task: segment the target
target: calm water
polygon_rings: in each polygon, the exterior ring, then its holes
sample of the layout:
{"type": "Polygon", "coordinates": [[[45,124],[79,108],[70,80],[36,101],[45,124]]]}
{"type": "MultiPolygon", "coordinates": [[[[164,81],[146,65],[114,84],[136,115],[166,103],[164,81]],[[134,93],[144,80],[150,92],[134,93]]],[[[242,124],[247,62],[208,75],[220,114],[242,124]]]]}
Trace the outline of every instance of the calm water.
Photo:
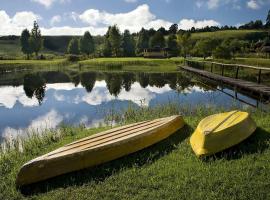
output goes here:
{"type": "Polygon", "coordinates": [[[170,101],[178,101],[180,104],[193,106],[202,105],[230,107],[233,105],[239,107],[249,107],[249,104],[261,107],[268,107],[256,100],[238,93],[237,96],[241,101],[234,99],[235,92],[227,88],[223,88],[222,92],[219,85],[211,83],[203,84],[193,77],[178,73],[136,73],[102,72],[86,72],[70,71],[66,71],[19,72],[15,73],[1,74],[0,79],[0,140],[6,139],[24,133],[26,129],[34,129],[41,130],[45,128],[54,128],[62,124],[71,124],[73,125],[84,124],[88,127],[97,126],[103,122],[105,115],[112,110],[116,111],[120,111],[130,106],[140,107],[141,106],[152,106],[170,101]]]}

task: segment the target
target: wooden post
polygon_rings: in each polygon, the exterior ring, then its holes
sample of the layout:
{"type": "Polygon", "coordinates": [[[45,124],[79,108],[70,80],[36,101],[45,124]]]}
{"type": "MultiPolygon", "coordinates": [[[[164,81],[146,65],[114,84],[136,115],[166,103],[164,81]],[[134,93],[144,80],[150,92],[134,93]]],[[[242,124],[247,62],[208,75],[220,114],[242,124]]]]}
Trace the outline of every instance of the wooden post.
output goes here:
{"type": "Polygon", "coordinates": [[[239,67],[238,65],[237,68],[235,78],[238,79],[239,67]]]}
{"type": "Polygon", "coordinates": [[[211,72],[213,72],[213,63],[211,63],[211,72]]]}
{"type": "Polygon", "coordinates": [[[222,76],[224,76],[224,64],[222,64],[222,76]]]}
{"type": "Polygon", "coordinates": [[[258,84],[262,83],[261,82],[261,69],[259,69],[258,80],[258,84]]]}

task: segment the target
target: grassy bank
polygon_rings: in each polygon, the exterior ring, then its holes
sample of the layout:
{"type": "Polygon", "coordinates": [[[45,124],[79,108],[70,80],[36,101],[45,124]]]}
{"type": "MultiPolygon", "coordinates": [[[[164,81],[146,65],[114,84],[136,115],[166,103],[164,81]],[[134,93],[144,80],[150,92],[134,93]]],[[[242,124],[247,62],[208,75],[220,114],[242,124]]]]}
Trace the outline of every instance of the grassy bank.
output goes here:
{"type": "Polygon", "coordinates": [[[183,58],[158,59],[148,59],[140,57],[133,57],[129,58],[99,58],[81,61],[79,62],[80,66],[85,67],[90,67],[94,69],[106,69],[104,70],[113,69],[118,69],[130,71],[153,71],[151,70],[160,71],[175,71],[177,70],[177,66],[183,63],[183,58]]]}
{"type": "Polygon", "coordinates": [[[36,68],[44,68],[48,67],[63,66],[69,65],[72,63],[70,63],[65,59],[56,59],[52,60],[0,60],[0,70],[3,71],[7,71],[18,70],[36,68]]]}
{"type": "Polygon", "coordinates": [[[33,136],[22,145],[14,145],[18,148],[0,154],[0,199],[100,199],[238,199],[270,199],[269,179],[270,173],[270,123],[270,114],[257,112],[253,113],[253,117],[259,127],[251,137],[237,146],[204,160],[197,159],[191,149],[189,143],[189,138],[199,121],[204,117],[218,111],[217,109],[199,108],[191,110],[187,107],[181,107],[172,103],[154,108],[127,109],[122,117],[115,115],[113,119],[118,119],[122,124],[176,114],[180,112],[185,116],[186,125],[183,129],[164,141],[151,147],[131,155],[94,168],[84,170],[55,178],[23,189],[24,195],[15,189],[15,177],[20,166],[25,162],[39,155],[43,154],[72,141],[100,131],[107,128],[92,129],[87,130],[82,127],[76,128],[62,128],[57,131],[49,131],[43,136],[33,136]]]}

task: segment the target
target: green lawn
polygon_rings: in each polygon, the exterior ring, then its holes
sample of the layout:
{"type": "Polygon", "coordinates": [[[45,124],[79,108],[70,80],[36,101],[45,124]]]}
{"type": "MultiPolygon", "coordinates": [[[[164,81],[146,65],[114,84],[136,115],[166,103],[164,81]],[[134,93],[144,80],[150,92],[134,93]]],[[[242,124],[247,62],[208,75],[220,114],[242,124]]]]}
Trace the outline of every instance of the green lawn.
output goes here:
{"type": "Polygon", "coordinates": [[[151,109],[145,108],[134,110],[129,108],[124,114],[124,123],[128,123],[175,114],[180,111],[184,114],[187,125],[181,130],[162,142],[136,153],[100,166],[61,176],[23,189],[24,195],[15,189],[15,178],[19,168],[23,163],[39,155],[43,154],[72,141],[100,131],[105,129],[103,128],[86,130],[82,128],[61,128],[56,137],[55,132],[51,132],[45,137],[34,137],[24,144],[24,153],[13,150],[5,154],[0,154],[0,199],[125,199],[223,199],[270,199],[270,123],[270,114],[257,111],[252,116],[257,123],[258,128],[252,136],[237,146],[203,160],[196,158],[189,144],[189,138],[200,120],[207,115],[218,112],[216,109],[200,108],[190,110],[189,107],[181,108],[173,104],[155,107],[151,109]]]}
{"type": "Polygon", "coordinates": [[[158,71],[176,71],[178,66],[183,63],[183,58],[180,57],[167,59],[151,59],[139,57],[132,57],[130,58],[98,58],[81,61],[79,62],[80,66],[85,67],[89,67],[97,69],[118,69],[130,71],[153,71],[151,70],[158,71]]]}

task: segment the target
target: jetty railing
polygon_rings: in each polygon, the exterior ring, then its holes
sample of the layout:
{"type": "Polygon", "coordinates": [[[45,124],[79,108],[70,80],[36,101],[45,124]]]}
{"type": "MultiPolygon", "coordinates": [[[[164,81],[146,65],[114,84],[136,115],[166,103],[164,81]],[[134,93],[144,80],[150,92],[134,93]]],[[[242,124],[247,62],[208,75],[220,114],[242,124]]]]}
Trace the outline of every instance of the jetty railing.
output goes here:
{"type": "Polygon", "coordinates": [[[214,69],[217,65],[220,69],[220,75],[224,76],[225,68],[229,68],[232,73],[235,69],[234,77],[232,78],[238,79],[239,77],[239,70],[242,69],[247,69],[256,70],[257,72],[257,83],[260,84],[262,80],[262,71],[264,71],[270,73],[270,68],[263,67],[259,67],[247,65],[239,64],[230,64],[215,62],[206,61],[202,61],[190,60],[186,59],[185,61],[185,65],[191,67],[199,69],[206,70],[206,67],[209,67],[210,64],[210,68],[209,70],[213,73],[214,73],[214,69]]]}

